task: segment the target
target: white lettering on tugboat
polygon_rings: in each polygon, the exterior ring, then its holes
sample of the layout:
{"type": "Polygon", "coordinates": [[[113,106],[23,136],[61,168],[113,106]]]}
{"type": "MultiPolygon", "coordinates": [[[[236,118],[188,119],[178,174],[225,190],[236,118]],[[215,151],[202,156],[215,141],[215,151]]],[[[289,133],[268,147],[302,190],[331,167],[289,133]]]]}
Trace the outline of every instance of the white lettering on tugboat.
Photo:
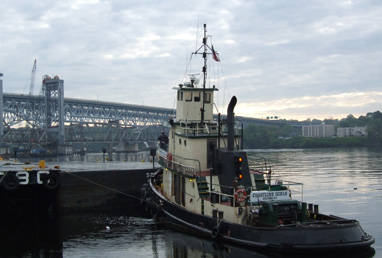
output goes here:
{"type": "Polygon", "coordinates": [[[254,203],[255,202],[267,201],[278,200],[285,200],[290,199],[290,197],[289,190],[286,190],[282,191],[252,191],[250,197],[250,201],[254,203]]]}

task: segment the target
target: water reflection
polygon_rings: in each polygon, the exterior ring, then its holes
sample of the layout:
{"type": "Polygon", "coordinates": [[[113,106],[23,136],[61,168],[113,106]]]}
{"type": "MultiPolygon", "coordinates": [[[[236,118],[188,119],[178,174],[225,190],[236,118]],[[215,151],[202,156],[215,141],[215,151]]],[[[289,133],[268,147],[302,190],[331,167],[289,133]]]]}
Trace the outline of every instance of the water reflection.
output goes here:
{"type": "Polygon", "coordinates": [[[322,257],[330,258],[349,257],[360,258],[373,257],[376,251],[372,248],[368,250],[357,253],[348,253],[322,254],[317,253],[301,254],[290,254],[270,253],[257,251],[257,250],[241,248],[237,246],[228,245],[207,240],[188,235],[169,231],[165,231],[164,236],[165,237],[166,249],[165,257],[188,258],[210,257],[217,258],[236,258],[240,257],[251,258],[281,257],[288,258],[322,257]]]}
{"type": "Polygon", "coordinates": [[[0,257],[7,257],[62,257],[62,241],[59,234],[58,225],[57,221],[48,214],[41,214],[38,218],[31,216],[27,218],[25,217],[21,217],[13,219],[9,219],[0,223],[1,227],[0,234],[1,238],[0,245],[0,257]]]}
{"type": "MultiPolygon", "coordinates": [[[[35,225],[31,220],[18,226],[14,224],[5,231],[0,232],[8,237],[2,237],[0,257],[7,257],[125,257],[156,257],[181,258],[212,257],[216,258],[229,257],[263,258],[268,257],[307,257],[305,256],[287,255],[264,253],[202,239],[193,236],[175,232],[163,228],[150,218],[130,216],[125,214],[85,214],[72,214],[61,217],[56,221],[48,218],[40,219],[35,225]]],[[[358,255],[352,254],[352,257],[373,257],[374,251],[372,248],[369,252],[358,255]]],[[[349,254],[337,254],[333,257],[348,257],[349,254]]],[[[309,254],[309,257],[323,257],[315,254],[309,254]]],[[[328,254],[324,257],[332,257],[328,254]]]]}
{"type": "Polygon", "coordinates": [[[201,257],[225,257],[229,258],[230,257],[235,258],[239,257],[254,258],[264,258],[269,256],[254,251],[226,245],[204,239],[202,239],[188,235],[183,234],[169,231],[166,231],[164,235],[166,244],[166,257],[192,258],[201,257]]]}
{"type": "Polygon", "coordinates": [[[163,233],[162,229],[158,228],[154,220],[141,217],[132,217],[124,215],[105,216],[95,215],[93,216],[89,215],[85,216],[78,215],[66,217],[62,225],[71,225],[71,227],[62,232],[64,242],[63,243],[64,255],[70,257],[162,257],[161,252],[163,253],[163,245],[160,244],[162,240],[161,236],[163,233]]]}

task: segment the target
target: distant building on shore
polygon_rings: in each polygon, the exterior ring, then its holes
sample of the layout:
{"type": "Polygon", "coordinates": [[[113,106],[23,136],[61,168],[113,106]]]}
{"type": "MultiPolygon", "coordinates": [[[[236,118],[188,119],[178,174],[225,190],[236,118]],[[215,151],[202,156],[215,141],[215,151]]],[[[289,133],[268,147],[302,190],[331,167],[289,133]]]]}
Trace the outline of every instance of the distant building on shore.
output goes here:
{"type": "Polygon", "coordinates": [[[357,127],[345,127],[337,128],[337,136],[340,137],[352,137],[367,136],[367,126],[363,127],[359,127],[355,126],[357,127]]]}
{"type": "Polygon", "coordinates": [[[315,137],[324,138],[331,137],[335,135],[334,125],[327,125],[324,123],[317,125],[313,125],[303,126],[302,129],[302,136],[307,137],[315,137]]]}

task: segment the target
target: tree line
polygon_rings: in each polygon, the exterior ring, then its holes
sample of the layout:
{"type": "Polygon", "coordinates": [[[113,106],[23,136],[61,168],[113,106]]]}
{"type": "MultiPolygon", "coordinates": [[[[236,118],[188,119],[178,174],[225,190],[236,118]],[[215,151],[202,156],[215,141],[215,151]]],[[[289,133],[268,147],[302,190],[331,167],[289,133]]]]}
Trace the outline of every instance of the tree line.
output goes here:
{"type": "Polygon", "coordinates": [[[373,145],[382,145],[382,113],[378,111],[372,113],[368,113],[364,116],[356,118],[351,114],[341,120],[335,119],[330,119],[320,120],[316,119],[303,121],[313,124],[320,124],[324,122],[329,125],[334,125],[335,133],[339,127],[362,127],[367,126],[367,136],[349,137],[336,137],[326,138],[304,137],[301,136],[301,128],[296,129],[290,125],[278,126],[250,125],[246,126],[243,133],[244,137],[244,141],[243,142],[244,148],[313,148],[336,147],[357,147],[373,145]]]}

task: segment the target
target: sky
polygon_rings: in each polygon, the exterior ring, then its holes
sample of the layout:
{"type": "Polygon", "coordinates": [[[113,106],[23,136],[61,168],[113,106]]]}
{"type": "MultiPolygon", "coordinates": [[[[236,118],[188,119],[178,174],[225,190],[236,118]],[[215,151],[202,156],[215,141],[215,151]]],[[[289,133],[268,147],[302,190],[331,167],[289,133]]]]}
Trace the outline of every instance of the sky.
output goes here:
{"type": "Polygon", "coordinates": [[[41,93],[41,83],[43,75],[58,76],[64,80],[65,97],[133,104],[169,108],[175,108],[175,91],[171,89],[177,86],[187,73],[200,73],[202,65],[202,58],[199,65],[192,63],[192,70],[186,70],[192,52],[202,44],[203,24],[207,24],[207,33],[222,62],[208,62],[208,75],[219,89],[215,101],[218,112],[224,113],[231,97],[235,95],[238,101],[235,111],[236,115],[258,118],[275,117],[282,119],[341,119],[351,114],[358,117],[369,112],[382,111],[382,1],[378,0],[266,0],[214,0],[210,1],[154,0],[79,0],[51,1],[1,0],[0,8],[0,71],[3,75],[3,92],[29,94],[33,62],[37,58],[37,65],[34,94],[41,93]]]}

